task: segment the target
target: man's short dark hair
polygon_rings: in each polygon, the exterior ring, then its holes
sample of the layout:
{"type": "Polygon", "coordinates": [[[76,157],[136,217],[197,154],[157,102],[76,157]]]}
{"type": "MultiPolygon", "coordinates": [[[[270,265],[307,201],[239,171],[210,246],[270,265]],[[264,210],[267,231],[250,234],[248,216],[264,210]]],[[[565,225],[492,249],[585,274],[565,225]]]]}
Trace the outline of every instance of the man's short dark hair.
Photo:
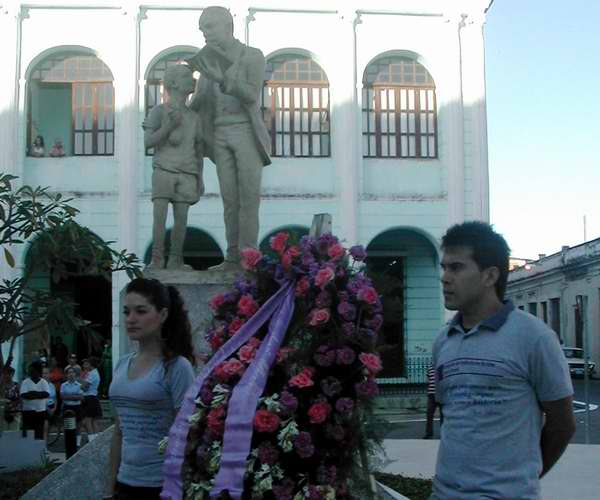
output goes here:
{"type": "Polygon", "coordinates": [[[471,249],[473,259],[481,270],[495,266],[499,271],[499,277],[495,285],[496,292],[500,300],[504,299],[509,269],[510,248],[502,235],[494,231],[491,225],[480,221],[471,221],[451,226],[442,238],[442,249],[465,247],[471,249]]]}

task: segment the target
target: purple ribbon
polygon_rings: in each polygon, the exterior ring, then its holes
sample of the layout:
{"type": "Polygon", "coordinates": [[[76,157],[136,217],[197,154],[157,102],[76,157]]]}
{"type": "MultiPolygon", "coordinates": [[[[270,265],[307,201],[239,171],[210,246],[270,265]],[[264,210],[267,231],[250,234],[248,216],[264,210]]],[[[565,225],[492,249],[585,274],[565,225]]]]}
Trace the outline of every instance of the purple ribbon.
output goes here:
{"type": "Polygon", "coordinates": [[[285,335],[294,310],[294,288],[289,286],[279,308],[273,315],[269,325],[269,330],[258,351],[256,356],[234,389],[229,404],[225,425],[225,429],[219,470],[210,496],[216,499],[222,491],[227,490],[232,500],[240,500],[243,493],[247,458],[250,452],[254,418],[258,401],[264,390],[270,369],[276,358],[277,353],[285,335]]]}
{"type": "MultiPolygon", "coordinates": [[[[188,418],[197,410],[195,401],[205,381],[215,368],[242,347],[262,326],[276,312],[282,309],[282,304],[292,298],[292,305],[289,317],[293,311],[293,290],[292,283],[288,282],[279,289],[238,331],[232,338],[221,347],[204,367],[187,392],[182,405],[170,430],[163,471],[164,478],[163,487],[160,497],[164,500],[182,500],[183,494],[182,467],[190,424],[188,418]]],[[[264,350],[264,344],[272,345],[265,339],[257,355],[257,359],[264,350]]],[[[268,337],[271,338],[272,329],[270,324],[268,337]]],[[[256,402],[252,410],[253,415],[256,407],[256,402]]],[[[242,379],[246,377],[250,366],[242,379]]],[[[226,421],[226,429],[229,419],[229,415],[226,421]]],[[[283,325],[283,320],[276,322],[283,325]]],[[[287,322],[282,337],[287,328],[287,322]]],[[[244,465],[247,455],[244,458],[244,465]]]]}

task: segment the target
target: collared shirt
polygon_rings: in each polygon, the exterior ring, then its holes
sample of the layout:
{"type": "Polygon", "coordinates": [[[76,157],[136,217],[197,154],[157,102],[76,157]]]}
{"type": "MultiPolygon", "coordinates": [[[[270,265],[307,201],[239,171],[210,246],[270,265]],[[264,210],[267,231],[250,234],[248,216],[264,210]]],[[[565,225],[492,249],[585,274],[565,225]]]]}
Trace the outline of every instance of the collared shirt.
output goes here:
{"type": "Polygon", "coordinates": [[[98,396],[98,389],[100,382],[100,376],[98,370],[94,368],[90,371],[85,373],[83,380],[87,383],[83,385],[85,388],[83,392],[83,396],[98,396]]]}
{"type": "Polygon", "coordinates": [[[540,494],[539,477],[542,467],[540,442],[543,417],[539,402],[562,399],[574,394],[566,361],[555,333],[540,320],[529,314],[515,309],[511,302],[506,302],[499,312],[465,332],[459,314],[440,332],[433,349],[436,372],[436,398],[442,405],[444,416],[432,498],[460,500],[479,498],[538,500],[540,494]]]}
{"type": "Polygon", "coordinates": [[[83,396],[83,391],[80,383],[75,381],[68,381],[61,384],[60,394],[63,398],[63,405],[66,406],[77,406],[81,405],[81,400],[70,400],[64,399],[64,396],[68,396],[79,395],[83,396]]]}

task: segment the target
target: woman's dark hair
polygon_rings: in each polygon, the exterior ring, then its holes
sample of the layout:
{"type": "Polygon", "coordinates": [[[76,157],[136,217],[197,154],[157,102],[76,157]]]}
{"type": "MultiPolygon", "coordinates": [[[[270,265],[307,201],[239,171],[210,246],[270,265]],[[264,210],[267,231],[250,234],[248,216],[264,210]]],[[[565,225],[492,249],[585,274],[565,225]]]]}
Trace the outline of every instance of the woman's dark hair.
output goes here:
{"type": "Polygon", "coordinates": [[[452,226],[442,238],[441,245],[442,249],[465,247],[472,250],[472,256],[479,269],[483,270],[495,266],[499,272],[499,277],[495,285],[496,294],[500,300],[504,299],[509,269],[509,263],[510,249],[503,236],[493,230],[492,226],[484,222],[478,221],[470,221],[452,226]]]}
{"type": "Polygon", "coordinates": [[[100,365],[100,361],[98,357],[92,356],[83,360],[82,359],[82,363],[88,362],[92,367],[96,369],[100,365]]]}
{"type": "Polygon", "coordinates": [[[43,136],[39,135],[35,137],[34,144],[39,138],[41,147],[45,147],[44,139],[43,136]]]}
{"type": "Polygon", "coordinates": [[[171,285],[166,286],[156,279],[136,278],[129,283],[126,288],[126,293],[136,293],[144,297],[159,311],[166,308],[168,312],[168,316],[162,327],[161,333],[162,347],[162,355],[168,362],[177,356],[184,356],[195,366],[190,321],[181,296],[178,290],[171,285]]]}

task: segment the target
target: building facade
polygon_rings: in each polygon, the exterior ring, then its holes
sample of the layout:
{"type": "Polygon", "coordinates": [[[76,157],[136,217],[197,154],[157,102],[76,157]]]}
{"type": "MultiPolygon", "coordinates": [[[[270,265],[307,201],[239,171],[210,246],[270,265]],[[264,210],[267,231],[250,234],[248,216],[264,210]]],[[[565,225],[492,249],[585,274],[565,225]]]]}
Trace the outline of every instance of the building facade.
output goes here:
{"type": "Polygon", "coordinates": [[[537,260],[515,269],[510,272],[506,295],[520,308],[538,317],[548,324],[557,334],[562,343],[567,347],[586,348],[592,361],[600,366],[600,238],[572,247],[564,246],[560,252],[547,256],[542,256],[537,260]]]}
{"type": "MultiPolygon", "coordinates": [[[[271,136],[273,163],[264,169],[259,240],[265,243],[273,232],[283,229],[306,232],[315,213],[332,213],[334,231],[347,245],[364,244],[370,252],[371,266],[384,276],[384,301],[392,311],[385,320],[400,363],[387,373],[390,380],[402,379],[404,361],[429,352],[432,340],[445,318],[439,282],[439,239],[449,225],[468,219],[489,219],[483,26],[490,0],[422,1],[351,0],[324,2],[313,0],[233,0],[212,2],[229,8],[233,15],[235,37],[263,51],[267,62],[262,100],[263,116],[271,136]]],[[[167,65],[179,63],[204,46],[197,22],[204,6],[192,1],[142,3],[137,1],[0,1],[0,60],[5,73],[0,82],[0,171],[14,173],[23,184],[49,186],[75,200],[79,222],[118,247],[146,257],[152,242],[151,151],[144,150],[141,124],[148,111],[162,99],[161,78],[167,65]],[[44,141],[44,154],[39,153],[39,135],[44,141]]],[[[190,210],[185,251],[186,260],[199,270],[219,260],[225,247],[221,202],[214,165],[205,160],[206,195],[190,210]]],[[[108,306],[108,327],[114,337],[119,335],[119,295],[128,278],[114,275],[108,306]]],[[[119,342],[113,342],[113,358],[120,356],[119,342]]],[[[26,258],[26,248],[18,260],[21,270],[26,258]]],[[[73,290],[95,286],[72,283],[73,290]]],[[[4,266],[4,274],[19,273],[4,266]]],[[[69,348],[79,349],[70,338],[69,348]]]]}

